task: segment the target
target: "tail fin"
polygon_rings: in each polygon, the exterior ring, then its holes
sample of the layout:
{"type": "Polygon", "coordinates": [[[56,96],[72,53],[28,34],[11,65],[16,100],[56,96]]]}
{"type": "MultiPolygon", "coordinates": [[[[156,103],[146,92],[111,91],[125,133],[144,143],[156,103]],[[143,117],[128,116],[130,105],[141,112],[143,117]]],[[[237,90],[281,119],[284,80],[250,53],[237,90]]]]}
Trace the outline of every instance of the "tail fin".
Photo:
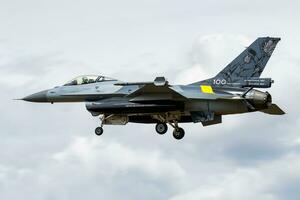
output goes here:
{"type": "Polygon", "coordinates": [[[225,85],[229,85],[242,82],[243,80],[260,77],[260,76],[264,69],[275,48],[277,44],[280,40],[280,38],[264,37],[258,38],[247,48],[221,71],[214,78],[202,81],[196,83],[203,83],[203,82],[211,84],[225,85]]]}

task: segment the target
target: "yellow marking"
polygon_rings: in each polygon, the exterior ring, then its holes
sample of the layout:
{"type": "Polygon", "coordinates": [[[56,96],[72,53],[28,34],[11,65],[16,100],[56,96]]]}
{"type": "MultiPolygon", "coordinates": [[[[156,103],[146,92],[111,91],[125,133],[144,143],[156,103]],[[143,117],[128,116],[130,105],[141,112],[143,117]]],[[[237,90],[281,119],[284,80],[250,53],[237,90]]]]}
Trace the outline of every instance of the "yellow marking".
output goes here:
{"type": "Polygon", "coordinates": [[[213,94],[214,92],[211,86],[209,85],[200,85],[201,90],[204,94],[205,93],[213,94]]]}

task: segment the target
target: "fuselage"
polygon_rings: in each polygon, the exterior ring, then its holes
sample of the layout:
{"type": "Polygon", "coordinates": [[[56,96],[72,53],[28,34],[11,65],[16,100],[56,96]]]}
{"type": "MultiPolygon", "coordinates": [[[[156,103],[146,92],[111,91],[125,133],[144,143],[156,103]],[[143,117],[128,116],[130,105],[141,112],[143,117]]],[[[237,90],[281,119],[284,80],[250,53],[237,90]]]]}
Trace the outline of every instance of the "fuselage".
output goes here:
{"type": "Polygon", "coordinates": [[[227,87],[212,87],[213,93],[206,93],[201,90],[201,86],[191,85],[178,85],[170,86],[170,88],[178,93],[190,98],[183,98],[174,99],[173,95],[161,93],[159,98],[133,98],[129,96],[141,87],[137,85],[129,85],[121,86],[117,84],[122,81],[113,80],[76,85],[66,85],[60,86],[25,97],[24,100],[35,102],[50,103],[77,102],[85,102],[87,110],[95,116],[102,114],[128,115],[136,122],[140,121],[145,122],[149,116],[159,113],[180,113],[182,121],[191,121],[190,112],[208,111],[220,115],[243,113],[254,111],[267,108],[270,101],[270,94],[253,89],[245,96],[255,108],[250,110],[244,100],[239,98],[247,89],[242,88],[227,87]],[[215,94],[225,98],[220,99],[214,98],[215,94]]]}

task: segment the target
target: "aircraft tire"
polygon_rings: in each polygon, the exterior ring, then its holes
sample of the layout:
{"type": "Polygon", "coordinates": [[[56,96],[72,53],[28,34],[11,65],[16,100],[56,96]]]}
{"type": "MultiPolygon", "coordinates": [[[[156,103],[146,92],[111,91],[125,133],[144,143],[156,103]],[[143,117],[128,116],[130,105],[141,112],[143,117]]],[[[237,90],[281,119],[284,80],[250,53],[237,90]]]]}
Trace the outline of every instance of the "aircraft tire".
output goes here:
{"type": "Polygon", "coordinates": [[[178,140],[182,139],[184,137],[185,133],[184,129],[182,128],[177,128],[179,129],[174,129],[173,133],[173,137],[178,140]]]}
{"type": "Polygon", "coordinates": [[[102,135],[103,133],[103,128],[101,127],[97,127],[95,130],[95,134],[98,136],[102,135]]]}
{"type": "Polygon", "coordinates": [[[168,128],[167,124],[165,123],[157,123],[155,127],[157,133],[163,135],[161,134],[165,134],[167,132],[168,128]]]}

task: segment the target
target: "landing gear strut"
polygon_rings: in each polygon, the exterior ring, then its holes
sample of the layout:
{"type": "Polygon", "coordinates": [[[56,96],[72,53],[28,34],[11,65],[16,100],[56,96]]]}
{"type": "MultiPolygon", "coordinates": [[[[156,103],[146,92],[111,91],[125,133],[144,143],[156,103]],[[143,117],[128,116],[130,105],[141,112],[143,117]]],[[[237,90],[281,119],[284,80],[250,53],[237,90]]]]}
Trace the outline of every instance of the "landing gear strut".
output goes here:
{"type": "MultiPolygon", "coordinates": [[[[103,128],[103,123],[105,119],[107,119],[107,117],[105,117],[104,113],[103,115],[102,115],[98,118],[100,118],[100,126],[95,129],[95,134],[98,136],[102,135],[104,131],[103,128]]],[[[108,117],[110,117],[109,115],[108,117]]]]}
{"type": "Polygon", "coordinates": [[[167,124],[165,123],[157,123],[155,128],[157,133],[163,135],[161,134],[165,134],[167,132],[168,128],[167,124]]]}

